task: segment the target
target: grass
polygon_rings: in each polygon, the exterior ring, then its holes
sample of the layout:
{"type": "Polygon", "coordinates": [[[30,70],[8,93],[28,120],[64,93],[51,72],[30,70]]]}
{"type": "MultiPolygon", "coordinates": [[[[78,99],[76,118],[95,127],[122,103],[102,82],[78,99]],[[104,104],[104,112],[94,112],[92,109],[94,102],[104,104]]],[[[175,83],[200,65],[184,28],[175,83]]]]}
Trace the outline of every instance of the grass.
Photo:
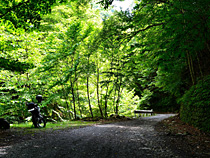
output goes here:
{"type": "MultiPolygon", "coordinates": [[[[118,120],[109,120],[91,121],[83,121],[80,120],[76,121],[72,121],[54,122],[47,122],[46,127],[44,128],[34,128],[33,123],[31,122],[22,123],[10,124],[11,131],[12,130],[19,131],[19,132],[27,134],[28,133],[35,133],[41,131],[39,132],[53,130],[65,129],[72,128],[78,128],[82,127],[89,126],[97,124],[112,123],[110,122],[120,121],[118,120]]],[[[143,117],[147,117],[145,116],[140,116],[143,117]]],[[[133,118],[132,116],[131,118],[133,118]]]]}
{"type": "Polygon", "coordinates": [[[65,121],[63,122],[55,122],[57,123],[47,122],[47,123],[45,128],[34,128],[33,124],[31,123],[33,122],[29,122],[17,124],[10,124],[11,129],[13,129],[17,131],[21,131],[25,133],[31,133],[39,131],[57,130],[61,129],[74,128],[89,126],[92,125],[101,123],[98,121],[99,122],[87,121],[65,121]]]}

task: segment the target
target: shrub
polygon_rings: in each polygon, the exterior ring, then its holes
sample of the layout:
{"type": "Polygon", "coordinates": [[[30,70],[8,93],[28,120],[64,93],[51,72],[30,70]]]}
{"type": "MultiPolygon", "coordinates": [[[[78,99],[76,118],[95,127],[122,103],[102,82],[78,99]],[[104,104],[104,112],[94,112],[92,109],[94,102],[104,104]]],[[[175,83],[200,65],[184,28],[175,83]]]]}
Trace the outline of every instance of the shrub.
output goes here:
{"type": "Polygon", "coordinates": [[[204,131],[206,131],[210,132],[210,91],[209,87],[210,83],[210,76],[208,76],[201,80],[195,85],[190,88],[183,96],[180,100],[181,106],[180,112],[180,116],[181,120],[198,128],[204,131]]]}

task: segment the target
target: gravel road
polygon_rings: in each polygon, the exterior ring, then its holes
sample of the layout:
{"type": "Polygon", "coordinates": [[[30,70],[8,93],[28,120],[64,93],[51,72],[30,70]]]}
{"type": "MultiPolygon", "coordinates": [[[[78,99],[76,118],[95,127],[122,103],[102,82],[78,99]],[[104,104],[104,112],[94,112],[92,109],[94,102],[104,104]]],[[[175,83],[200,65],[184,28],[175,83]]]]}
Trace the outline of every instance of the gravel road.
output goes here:
{"type": "Polygon", "coordinates": [[[147,117],[136,119],[137,120],[125,121],[116,123],[100,125],[90,126],[83,128],[65,130],[61,130],[56,132],[48,133],[43,134],[38,138],[17,143],[11,146],[4,147],[0,147],[0,157],[11,158],[171,158],[180,158],[191,157],[188,152],[167,144],[171,142],[166,133],[162,133],[155,130],[158,122],[164,119],[175,115],[171,114],[158,114],[155,116],[147,117]]]}

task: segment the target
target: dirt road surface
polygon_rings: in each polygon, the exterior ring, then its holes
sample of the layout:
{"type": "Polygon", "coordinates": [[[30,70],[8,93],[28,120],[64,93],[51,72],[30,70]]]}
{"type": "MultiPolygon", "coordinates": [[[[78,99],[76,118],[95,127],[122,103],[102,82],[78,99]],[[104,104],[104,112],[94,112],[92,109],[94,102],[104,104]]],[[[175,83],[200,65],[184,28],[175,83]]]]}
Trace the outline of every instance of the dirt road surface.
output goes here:
{"type": "Polygon", "coordinates": [[[5,158],[186,158],[199,157],[199,155],[193,155],[188,151],[186,146],[184,146],[184,142],[179,138],[181,145],[177,147],[173,145],[170,138],[171,136],[167,133],[161,132],[156,130],[158,122],[169,117],[174,116],[174,114],[159,114],[149,117],[144,117],[130,121],[126,121],[109,124],[89,126],[84,128],[62,130],[55,132],[42,134],[38,137],[8,146],[0,147],[0,157],[5,158]]]}

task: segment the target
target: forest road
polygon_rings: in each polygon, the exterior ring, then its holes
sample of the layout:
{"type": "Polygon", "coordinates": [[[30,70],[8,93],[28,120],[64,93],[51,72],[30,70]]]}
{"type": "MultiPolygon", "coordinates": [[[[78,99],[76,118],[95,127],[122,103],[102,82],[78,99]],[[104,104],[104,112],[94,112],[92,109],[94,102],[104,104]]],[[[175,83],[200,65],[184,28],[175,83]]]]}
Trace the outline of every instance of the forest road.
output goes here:
{"type": "Polygon", "coordinates": [[[7,158],[171,158],[180,158],[191,157],[188,152],[168,144],[170,144],[170,139],[167,138],[171,136],[169,136],[165,133],[157,132],[156,127],[157,123],[162,120],[171,116],[175,116],[172,114],[157,114],[157,115],[149,117],[140,118],[135,120],[120,122],[109,124],[89,126],[84,128],[61,130],[59,132],[45,133],[39,138],[34,139],[15,144],[9,147],[5,148],[0,157],[7,158]]]}

